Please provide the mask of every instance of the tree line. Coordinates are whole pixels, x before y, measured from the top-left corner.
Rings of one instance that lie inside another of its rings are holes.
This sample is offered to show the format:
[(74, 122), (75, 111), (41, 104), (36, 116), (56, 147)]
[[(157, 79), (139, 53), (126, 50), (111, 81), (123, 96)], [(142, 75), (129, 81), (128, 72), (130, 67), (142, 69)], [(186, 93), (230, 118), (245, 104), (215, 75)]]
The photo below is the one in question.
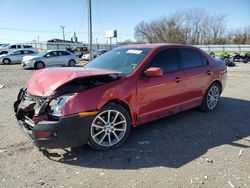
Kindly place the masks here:
[(186, 9), (188, 10), (179, 11), (167, 17), (162, 17), (149, 22), (143, 21), (136, 25), (134, 35), (137, 42), (144, 43), (175, 43), (197, 45), (220, 44), (250, 44), (250, 26), (233, 30), (228, 31), (226, 27), (226, 15), (212, 15), (203, 9)]

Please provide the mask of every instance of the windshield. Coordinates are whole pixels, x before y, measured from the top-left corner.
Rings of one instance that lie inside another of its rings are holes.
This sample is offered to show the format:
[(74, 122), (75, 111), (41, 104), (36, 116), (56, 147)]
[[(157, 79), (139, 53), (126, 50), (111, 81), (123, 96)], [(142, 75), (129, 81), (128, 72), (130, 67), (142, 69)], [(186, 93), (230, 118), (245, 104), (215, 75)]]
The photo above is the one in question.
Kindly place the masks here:
[(132, 72), (140, 63), (151, 50), (152, 49), (146, 48), (118, 48), (110, 51), (98, 57), (86, 65), (85, 64), (85, 68), (103, 69), (116, 71), (121, 72), (124, 74), (128, 74)]

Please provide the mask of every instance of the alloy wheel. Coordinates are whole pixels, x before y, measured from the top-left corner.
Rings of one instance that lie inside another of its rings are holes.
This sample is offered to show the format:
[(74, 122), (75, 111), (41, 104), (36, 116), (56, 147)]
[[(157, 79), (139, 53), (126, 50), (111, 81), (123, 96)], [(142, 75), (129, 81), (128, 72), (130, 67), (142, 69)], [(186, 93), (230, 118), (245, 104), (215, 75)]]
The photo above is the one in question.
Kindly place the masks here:
[(207, 98), (207, 105), (210, 110), (213, 110), (216, 106), (219, 100), (220, 93), (219, 88), (215, 85), (211, 87), (208, 93)]
[(127, 123), (126, 119), (122, 113), (116, 110), (105, 110), (96, 116), (91, 126), (91, 136), (93, 140), (97, 145), (107, 147), (111, 147), (120, 142), (123, 138), (127, 130)]

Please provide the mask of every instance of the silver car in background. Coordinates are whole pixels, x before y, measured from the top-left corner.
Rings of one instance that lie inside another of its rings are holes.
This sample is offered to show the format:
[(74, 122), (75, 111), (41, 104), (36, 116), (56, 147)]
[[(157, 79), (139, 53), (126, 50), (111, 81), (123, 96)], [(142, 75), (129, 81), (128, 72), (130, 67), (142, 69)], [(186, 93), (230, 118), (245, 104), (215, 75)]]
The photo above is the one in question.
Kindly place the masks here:
[(21, 63), (23, 58), (26, 56), (34, 55), (38, 53), (37, 52), (32, 50), (16, 50), (7, 54), (0, 55), (0, 63), (4, 64), (17, 63)]
[(35, 56), (25, 56), (23, 59), (22, 64), (23, 68), (27, 69), (30, 68), (41, 69), (45, 67), (58, 66), (68, 66), (73, 67), (80, 62), (78, 58), (75, 54), (65, 50), (49, 50), (40, 53)]

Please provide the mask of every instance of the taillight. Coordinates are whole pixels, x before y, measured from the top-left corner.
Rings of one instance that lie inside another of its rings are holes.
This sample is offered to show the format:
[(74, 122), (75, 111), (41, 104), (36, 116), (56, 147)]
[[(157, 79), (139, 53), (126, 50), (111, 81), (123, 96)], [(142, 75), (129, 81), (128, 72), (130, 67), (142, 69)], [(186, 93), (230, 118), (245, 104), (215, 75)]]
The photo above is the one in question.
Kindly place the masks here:
[(45, 140), (51, 138), (53, 138), (57, 136), (56, 132), (50, 131), (34, 131), (34, 135), (37, 140)]

